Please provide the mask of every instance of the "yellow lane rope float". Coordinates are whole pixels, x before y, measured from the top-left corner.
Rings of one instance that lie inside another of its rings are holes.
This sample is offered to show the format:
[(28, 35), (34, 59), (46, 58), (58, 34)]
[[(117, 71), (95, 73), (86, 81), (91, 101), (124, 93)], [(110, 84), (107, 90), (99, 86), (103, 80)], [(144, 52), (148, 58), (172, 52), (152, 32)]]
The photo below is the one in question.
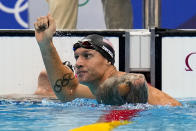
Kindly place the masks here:
[(118, 126), (123, 125), (130, 123), (132, 122), (126, 121), (113, 121), (111, 122), (96, 123), (88, 125), (87, 125), (77, 128), (70, 130), (71, 131), (110, 131), (114, 128)]
[(105, 122), (96, 123), (88, 125), (87, 125), (80, 127), (70, 130), (68, 131), (111, 131), (115, 128), (121, 125), (125, 125), (133, 122), (129, 121), (127, 120), (129, 120), (133, 117), (139, 112), (142, 110), (138, 109), (134, 109), (132, 110), (114, 110), (110, 111), (110, 113), (103, 116), (104, 120), (103, 121)]

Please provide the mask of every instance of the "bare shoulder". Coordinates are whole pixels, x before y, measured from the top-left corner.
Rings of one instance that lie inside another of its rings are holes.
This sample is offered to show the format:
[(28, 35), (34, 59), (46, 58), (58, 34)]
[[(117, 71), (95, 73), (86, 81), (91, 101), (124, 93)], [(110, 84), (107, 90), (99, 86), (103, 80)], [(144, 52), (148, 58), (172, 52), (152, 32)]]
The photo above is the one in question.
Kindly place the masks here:
[(181, 103), (179, 102), (178, 101), (167, 94), (157, 89), (149, 84), (148, 85), (148, 93), (149, 91), (148, 95), (149, 93), (148, 99), (148, 103), (154, 105), (166, 105), (177, 106), (181, 106)]
[(147, 84), (146, 80), (144, 75), (139, 73), (125, 73), (119, 77), (126, 77), (128, 81), (131, 81), (131, 84), (135, 87), (140, 87), (145, 83), (147, 89), (148, 87), (148, 103), (154, 105), (164, 105), (179, 106), (182, 104), (179, 102), (178, 101), (167, 94), (150, 85), (151, 84)]

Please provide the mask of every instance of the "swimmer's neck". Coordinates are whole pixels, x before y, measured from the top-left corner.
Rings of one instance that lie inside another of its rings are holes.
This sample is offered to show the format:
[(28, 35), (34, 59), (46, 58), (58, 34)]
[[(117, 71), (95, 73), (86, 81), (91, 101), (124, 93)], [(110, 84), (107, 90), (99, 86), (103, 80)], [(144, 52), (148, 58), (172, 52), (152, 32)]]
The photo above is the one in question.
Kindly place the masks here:
[(88, 87), (93, 94), (94, 95), (96, 95), (96, 91), (98, 86), (100, 86), (98, 84), (94, 84), (90, 82), (81, 82), (81, 84), (88, 86)]

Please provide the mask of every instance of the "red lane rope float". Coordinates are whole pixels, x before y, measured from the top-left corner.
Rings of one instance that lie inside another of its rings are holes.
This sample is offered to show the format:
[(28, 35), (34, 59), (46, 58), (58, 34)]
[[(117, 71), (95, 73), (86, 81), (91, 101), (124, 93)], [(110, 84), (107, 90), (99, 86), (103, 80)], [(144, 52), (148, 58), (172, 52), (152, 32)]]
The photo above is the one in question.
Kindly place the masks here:
[(143, 110), (139, 109), (134, 109), (130, 110), (126, 109), (128, 110), (111, 110), (108, 115), (107, 113), (104, 117), (105, 117), (105, 121), (108, 122), (120, 120), (120, 121), (124, 120), (128, 120), (129, 121), (132, 117), (136, 116), (137, 113)]

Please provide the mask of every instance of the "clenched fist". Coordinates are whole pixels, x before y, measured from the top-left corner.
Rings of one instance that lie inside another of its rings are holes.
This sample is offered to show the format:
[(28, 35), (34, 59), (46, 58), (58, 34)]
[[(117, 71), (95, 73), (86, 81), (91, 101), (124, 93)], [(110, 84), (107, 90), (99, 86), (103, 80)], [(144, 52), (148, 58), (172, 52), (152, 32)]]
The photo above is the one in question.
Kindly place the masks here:
[(43, 16), (38, 18), (36, 22), (34, 23), (35, 31), (35, 36), (37, 41), (40, 46), (50, 43), (52, 40), (53, 35), (56, 31), (56, 25), (54, 20), (50, 14), (46, 15), (48, 16)]

